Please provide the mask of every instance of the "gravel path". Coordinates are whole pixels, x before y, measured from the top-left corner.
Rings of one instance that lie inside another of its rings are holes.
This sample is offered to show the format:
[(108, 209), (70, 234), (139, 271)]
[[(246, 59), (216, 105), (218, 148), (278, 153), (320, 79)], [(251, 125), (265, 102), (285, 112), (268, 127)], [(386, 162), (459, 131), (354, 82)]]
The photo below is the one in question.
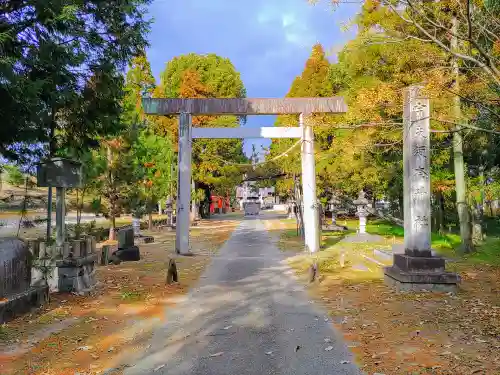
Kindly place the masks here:
[(268, 233), (262, 220), (249, 218), (242, 221), (207, 270), (198, 287), (167, 314), (164, 325), (157, 329), (144, 349), (137, 351), (136, 358), (129, 358), (130, 367), (125, 370), (125, 375), (185, 375), (301, 374), (320, 375), (361, 375), (360, 370), (354, 365), (352, 356), (324, 313), (310, 302), (303, 288), (292, 278), (292, 272), (283, 262), (283, 254), (276, 248), (274, 238)]

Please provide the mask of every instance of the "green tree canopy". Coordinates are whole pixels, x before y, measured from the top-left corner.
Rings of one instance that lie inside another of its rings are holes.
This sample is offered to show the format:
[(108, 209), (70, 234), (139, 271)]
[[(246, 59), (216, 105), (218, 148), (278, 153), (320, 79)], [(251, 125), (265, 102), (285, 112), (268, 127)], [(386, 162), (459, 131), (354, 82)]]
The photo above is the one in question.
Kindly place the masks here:
[(2, 121), (0, 132), (0, 153), (12, 158), (18, 157), (20, 153), (12, 152), (8, 147), (16, 142), (33, 143), (50, 143), (51, 152), (69, 147), (76, 149), (93, 144), (93, 140), (116, 130), (121, 125), (118, 121), (121, 105), (123, 77), (121, 73), (132, 56), (137, 55), (147, 44), (145, 37), (150, 23), (145, 17), (147, 7), (151, 0), (93, 1), (22, 0), (5, 2), (0, 6), (0, 39), (2, 46), (2, 56), (0, 60), (0, 110)]
[[(223, 58), (213, 54), (204, 55), (188, 54), (174, 58), (167, 63), (164, 71), (161, 75), (161, 81), (154, 96), (167, 97), (198, 98), (217, 97), (222, 98), (245, 97), (245, 90), (239, 74), (229, 59)], [(242, 140), (220, 140), (200, 139), (193, 142), (193, 177), (195, 182), (210, 186), (215, 193), (223, 195), (234, 192), (234, 187), (241, 179), (242, 169), (230, 163), (236, 163), (247, 162), (242, 148), (243, 144)], [(230, 127), (238, 126), (238, 119), (234, 116), (194, 116), (193, 121), (193, 126)], [(176, 116), (172, 116), (161, 123), (165, 128), (159, 132), (172, 135), (174, 143), (177, 144), (177, 130), (178, 124)]]

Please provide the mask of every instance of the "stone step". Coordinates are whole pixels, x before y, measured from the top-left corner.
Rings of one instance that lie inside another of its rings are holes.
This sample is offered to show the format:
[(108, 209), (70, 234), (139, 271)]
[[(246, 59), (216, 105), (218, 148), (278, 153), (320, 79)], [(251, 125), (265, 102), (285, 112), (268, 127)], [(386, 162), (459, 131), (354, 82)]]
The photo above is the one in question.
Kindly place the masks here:
[(362, 255), (362, 256), (365, 260), (374, 264), (375, 264), (380, 267), (384, 267), (388, 265), (377, 260), (372, 258), (365, 255)]
[(389, 250), (375, 249), (374, 248), (373, 253), (374, 258), (380, 261), (388, 264), (392, 264), (393, 259), (393, 255), (392, 251)]

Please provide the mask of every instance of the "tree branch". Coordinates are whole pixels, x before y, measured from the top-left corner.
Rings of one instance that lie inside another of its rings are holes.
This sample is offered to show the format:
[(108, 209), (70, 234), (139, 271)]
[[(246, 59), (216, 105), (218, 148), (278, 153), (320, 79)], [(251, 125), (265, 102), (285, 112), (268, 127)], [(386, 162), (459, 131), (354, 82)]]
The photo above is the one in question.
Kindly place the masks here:
[(466, 128), (474, 130), (481, 131), (497, 135), (500, 135), (500, 131), (497, 131), (483, 128), (472, 125), (462, 123), (454, 122), (456, 121), (445, 120), (437, 118), (432, 118), (433, 120), (444, 123), (459, 126), (463, 128)]
[[(400, 14), (396, 8), (391, 3), (386, 1), (387, 6), (401, 19), (405, 22), (414, 26), (421, 32), (440, 47), (454, 56), (460, 59), (469, 61), (477, 65), (490, 75), (498, 86), (500, 86), (500, 73), (493, 63), (490, 56), (482, 50), (482, 49), (479, 45), (479, 49), (477, 43), (459, 35), (453, 34), (456, 37), (471, 43), (477, 48), (482, 57), (488, 61), (488, 65), (481, 61), (473, 57), (454, 51), (435, 36), (430, 33), (418, 22), (414, 19), (409, 19)], [(449, 29), (442, 25), (434, 22), (425, 15), (423, 15), (431, 24), (448, 32), (451, 33)], [(408, 2), (409, 6), (413, 6), (409, 0)], [(416, 11), (421, 14), (417, 9)]]
[[(385, 2), (388, 6), (399, 18), (408, 23), (413, 25), (421, 32), (440, 47), (449, 53), (458, 58), (469, 61), (477, 65), (483, 69), (487, 73), (491, 76), (497, 85), (500, 86), (500, 74), (494, 65), (492, 69), (492, 62), (490, 57), (488, 61), (488, 65), (477, 59), (472, 57), (455, 51), (446, 45), (435, 36), (429, 33), (420, 23), (413, 19), (409, 19), (400, 14), (394, 6), (390, 2)], [(442, 26), (429, 21), (434, 25), (450, 32), (450, 31)], [(481, 55), (484, 59), (484, 57), (480, 50), (478, 49)], [(460, 38), (464, 40), (464, 38), (460, 36), (456, 36)], [(476, 43), (469, 41), (474, 44), (477, 49)], [(411, 4), (410, 2), (407, 3)]]
[(470, 4), (470, 0), (466, 0), (466, 8), (468, 32), (468, 36), (469, 40), (472, 40), (472, 24), (471, 15)]

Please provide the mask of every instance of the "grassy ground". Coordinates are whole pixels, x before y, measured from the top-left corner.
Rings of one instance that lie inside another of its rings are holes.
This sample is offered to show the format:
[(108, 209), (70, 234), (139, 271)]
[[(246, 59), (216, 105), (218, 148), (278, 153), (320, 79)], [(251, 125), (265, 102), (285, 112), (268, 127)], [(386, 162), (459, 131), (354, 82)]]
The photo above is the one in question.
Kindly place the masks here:
[[(70, 294), (53, 294), (49, 304), (42, 309), (1, 326), (0, 333), (0, 368), (0, 374), (39, 375), (73, 375), (78, 372), (88, 374), (96, 374), (108, 368), (118, 368), (127, 355), (146, 346), (154, 328), (164, 324), (165, 310), (171, 307), (198, 279), (211, 257), (228, 238), (237, 224), (239, 218), (202, 221), (199, 226), (191, 230), (191, 242), (195, 257), (177, 257), (174, 253), (175, 232), (153, 232), (155, 243), (140, 246), (142, 259), (138, 262), (126, 262), (116, 266), (98, 267), (97, 273), (100, 284), (94, 295), (83, 297)], [(176, 258), (180, 281), (177, 285), (165, 285), (166, 265), (170, 257)]]
[[(342, 241), (345, 234), (324, 234), (322, 241), (323, 247), (316, 259), (319, 265), (319, 282), (311, 285), (309, 290), (312, 296), (325, 306), (332, 317), (336, 327), (343, 335), (349, 347), (355, 354), (358, 363), (367, 374), (379, 373), (387, 375), (420, 374), (424, 375), (500, 374), (500, 269), (498, 260), (500, 251), (499, 241), (491, 227), (487, 241), (473, 255), (463, 256), (455, 250), (460, 238), (453, 234), (442, 236), (434, 234), (432, 238), (433, 247), (455, 261), (447, 264), (447, 269), (459, 272), (463, 281), (457, 295), (433, 293), (422, 293), (398, 294), (384, 285), (382, 267), (385, 262), (375, 263), (367, 258), (374, 258), (373, 249), (389, 249), (394, 243), (402, 243), (403, 229), (381, 221), (373, 221), (368, 225), (367, 232), (384, 236), (382, 241), (375, 243), (350, 243)], [(268, 228), (279, 234), (279, 247), (291, 256), (287, 259), (300, 278), (306, 280), (306, 271), (312, 259), (303, 252), (302, 240), (296, 236), (295, 224), (290, 221), (268, 221)], [(356, 226), (356, 221), (346, 221), (346, 225), (353, 231)]]

